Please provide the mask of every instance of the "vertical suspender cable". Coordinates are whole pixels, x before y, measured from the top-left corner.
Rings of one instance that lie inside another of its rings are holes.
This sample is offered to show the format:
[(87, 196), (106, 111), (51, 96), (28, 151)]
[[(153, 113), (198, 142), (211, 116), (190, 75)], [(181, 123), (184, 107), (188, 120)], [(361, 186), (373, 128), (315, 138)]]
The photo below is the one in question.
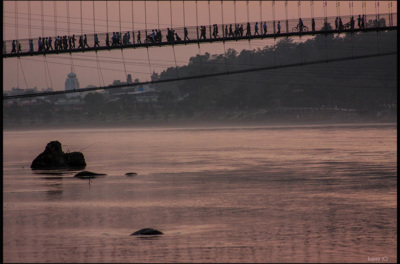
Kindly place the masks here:
[(186, 27), (185, 18), (185, 4), (184, 0), (182, 0), (183, 8), (183, 23), (184, 29)]
[(339, 0), (336, 0), (336, 7), (337, 17), (340, 17), (340, 6), (339, 8), (340, 4)]
[(237, 21), (236, 16), (236, 0), (234, 0), (234, 14), (235, 28), (236, 26)]
[(42, 30), (42, 37), (44, 37), (44, 10), (43, 1), (41, 1), (41, 14)]
[(211, 17), (210, 4), (210, 0), (208, 0), (208, 9), (209, 13), (208, 11), (209, 17), (209, 28), (210, 36), (210, 40), (212, 39), (211, 24)]
[[(67, 18), (68, 22), (67, 20), (68, 32), (68, 34), (71, 38), (70, 31), (70, 19), (69, 21), (70, 16), (69, 9), (70, 11), (69, 5), (69, 1), (66, 1), (67, 5)], [(71, 67), (71, 71), (74, 72), (74, 66), (72, 54), (70, 54)], [(72, 49), (72, 47), (69, 48)]]
[[(250, 37), (248, 41), (249, 45), (249, 51), (250, 61), (252, 69), (254, 69), (252, 59), (252, 48), (250, 39)], [(247, 22), (250, 23), (249, 12), (249, 2), (250, 1), (246, 0), (247, 17)]]
[[(118, 7), (119, 13), (119, 30), (120, 28), (119, 37), (120, 42), (122, 39), (122, 34), (121, 17), (121, 10), (120, 1), (118, 1), (118, 3), (119, 9)], [(125, 75), (125, 79), (127, 76), (126, 66), (125, 64), (123, 50), (122, 44), (121, 46), (121, 55), (123, 63)]]
[(288, 1), (286, 0), (285, 3), (285, 10), (286, 24), (286, 33), (289, 33), (288, 22)]
[(275, 0), (273, 0), (272, 3), (273, 22), (274, 38), (274, 52), (275, 68), (277, 65), (276, 60), (277, 62), (277, 57), (276, 40), (276, 35), (275, 37), (276, 32), (276, 28), (274, 27), (276, 27), (275, 23), (276, 25), (275, 18)]
[(349, 0), (349, 5), (351, 17), (353, 16), (353, 1), (351, 0)]
[(182, 0), (183, 11), (183, 15), (184, 31), (184, 36), (185, 46), (186, 44), (187, 39), (189, 39), (189, 38), (185, 36), (186, 26), (185, 10), (185, 2), (186, 1)]
[[(53, 85), (49, 68), (46, 56), (45, 57), (45, 53), (44, 55), (44, 59), (45, 73), (46, 82), (48, 89), (49, 87), (47, 80), (46, 74), (46, 70), (47, 68), (48, 75), (50, 82), (51, 88), (53, 88)], [(42, 36), (43, 49), (45, 50), (46, 48), (44, 40), (44, 10), (43, 1), (41, 1), (41, 5), (42, 23), (42, 32), (43, 38)]]
[(157, 17), (158, 25), (157, 29), (160, 30), (160, 23), (159, 8), (159, 0), (157, 0)]
[(170, 0), (170, 18), (171, 22), (170, 20), (171, 24), (171, 31), (173, 29), (173, 25), (172, 16), (173, 16), (172, 11), (172, 1)]
[(121, 12), (120, 1), (118, 1), (119, 18), (119, 29), (120, 37), (119, 35), (120, 39), (122, 38), (121, 33), (122, 33), (121, 18)]
[[(366, 16), (366, 1), (364, 0), (362, 2), (362, 11), (364, 16)], [(366, 17), (365, 18), (366, 20)]]
[[(32, 2), (28, 1), (28, 38), (31, 39), (31, 3)], [(4, 22), (4, 19), (3, 20)], [(4, 33), (4, 30), (3, 31)]]
[[(311, 13), (312, 23), (315, 23), (314, 18), (314, 0), (310, 0)], [(313, 26), (311, 30), (314, 31), (315, 31), (315, 25), (313, 29)]]
[(298, 4), (298, 17), (300, 20), (301, 16), (301, 0), (299, 0), (297, 6)]
[[(132, 11), (132, 31), (135, 32), (134, 28), (133, 17), (133, 1), (131, 1)], [(158, 6), (158, 4), (156, 5)], [(157, 8), (158, 11), (158, 7)]]
[(132, 44), (135, 44), (135, 28), (134, 21), (135, 21), (133, 17), (133, 1), (131, 1), (132, 11)]
[[(18, 16), (18, 1), (16, 1), (15, 4), (15, 26), (16, 40), (18, 41), (18, 32), (19, 24), (18, 26), (19, 21)], [(18, 51), (18, 47), (17, 45), (17, 49)]]
[[(15, 19), (15, 35), (16, 33), (15, 39), (18, 40), (18, 1), (16, 1), (14, 5), (15, 9), (15, 15), (14, 13)], [(17, 63), (17, 88), (19, 88), (19, 63)], [(19, 47), (18, 48), (18, 43), (16, 43), (17, 47), (16, 46), (17, 51)]]
[(145, 34), (144, 39), (148, 38), (147, 37), (147, 8), (146, 1), (144, 1), (145, 18)]
[[(144, 1), (145, 18), (145, 35), (144, 39), (148, 38), (147, 37), (147, 10), (146, 1)], [(149, 66), (150, 78), (151, 81), (152, 79), (151, 80), (152, 73), (150, 59), (149, 52), (147, 44), (146, 46), (147, 54)]]
[[(20, 57), (18, 55), (17, 70), (17, 88), (19, 88), (19, 71), (18, 62), (21, 66), (21, 69), (25, 83), (27, 89), (28, 87), (28, 86), (23, 69), (23, 68)], [(18, 30), (19, 24), (18, 26), (19, 21), (18, 16), (18, 7), (17, 2), (19, 1), (16, 1), (15, 4), (15, 8), (16, 28), (16, 38), (18, 41)], [(19, 42), (16, 44), (18, 44), (17, 51), (19, 51)]]
[(54, 1), (54, 11), (55, 27), (55, 38), (57, 35), (57, 18), (58, 20), (57, 13), (57, 1)]
[(80, 0), (80, 13), (81, 27), (81, 35), (83, 35), (83, 15), (82, 12), (83, 14), (82, 9), (82, 0)]
[[(198, 9), (197, 0), (195, 1), (196, 9), (196, 26), (197, 40), (199, 40), (199, 35), (198, 20)], [(198, 45), (199, 47), (199, 42)]]
[[(4, 12), (2, 12), (3, 30), (2, 32), (3, 36), (3, 40), (5, 39), (5, 25), (4, 20), (5, 22), (4, 16)], [(1, 52), (6, 53), (7, 53), (6, 46), (5, 42), (3, 41), (3, 51)], [(2, 7), (3, 9), (1, 10), (4, 10), (4, 1), (2, 1)]]
[(94, 0), (92, 1), (93, 9), (93, 25), (94, 29), (93, 27), (94, 31), (94, 34), (96, 34), (96, 26), (95, 11), (95, 5)]
[[(234, 27), (234, 32), (237, 32), (236, 31), (236, 27), (238, 26), (237, 24), (236, 9), (236, 0), (234, 0), (234, 24), (235, 22)], [(236, 33), (234, 33), (234, 37), (236, 38), (236, 36), (237, 38)]]
[(69, 5), (69, 1), (66, 1), (67, 9), (67, 24), (68, 36), (70, 36), (70, 20)]
[[(174, 43), (171, 44), (172, 48), (174, 57), (175, 67), (177, 75), (178, 80), (179, 78), (178, 68), (177, 65), (176, 56), (174, 48)], [(170, 9), (171, 25), (171, 30), (173, 33), (173, 22), (172, 18), (173, 16), (172, 9), (173, 11), (172, 6), (172, 1), (170, 0)], [(173, 38), (174, 40), (174, 35)]]
[[(103, 86), (105, 86), (105, 83), (103, 78), (101, 69), (100, 64), (97, 53), (97, 51), (96, 49), (95, 56), (96, 54), (96, 58), (98, 73), (100, 78), (99, 79), (100, 87), (101, 85), (101, 79), (103, 82)], [(96, 34), (96, 27), (95, 10), (95, 1), (93, 0), (92, 5), (93, 3), (93, 20), (94, 30), (94, 34)]]
[(310, 0), (311, 12), (311, 18), (314, 18), (314, 0)]
[[(225, 33), (224, 29), (224, 25), (223, 8), (223, 0), (221, 0), (221, 9), (222, 25), (222, 34), (224, 38), (226, 37), (224, 33)], [(225, 58), (226, 70), (227, 74), (229, 74), (227, 58), (226, 49), (225, 41), (224, 39), (223, 43)]]
[(250, 22), (249, 19), (249, 0), (246, 0), (246, 4), (247, 16), (247, 22), (249, 23)]
[(260, 17), (259, 31), (261, 32), (262, 30), (262, 1), (260, 0), (259, 3)]
[[(42, 40), (43, 50), (47, 49), (44, 41), (44, 34), (45, 36), (44, 29), (44, 8), (43, 1), (41, 1), (41, 7), (42, 25)], [(45, 75), (47, 87), (48, 89), (49, 87), (47, 80), (47, 74), (45, 74), (48, 72), (50, 83), (51, 87), (53, 87), (51, 76), (48, 65), (47, 59), (45, 55), (44, 53), (44, 61)], [(47, 68), (47, 72), (46, 71)]]
[(275, 14), (275, 0), (273, 0), (272, 3), (272, 8), (273, 18), (273, 22), (274, 34), (276, 34), (276, 29)]
[[(376, 15), (377, 27), (378, 28), (380, 27), (379, 16), (379, 1), (375, 1), (375, 11)], [(378, 53), (380, 53), (379, 40), (379, 30), (377, 30), (377, 45)]]
[[(325, 18), (324, 21), (324, 29), (327, 30), (327, 25), (328, 21), (327, 16), (327, 1), (325, 1), (327, 0), (323, 1), (324, 13)], [(325, 32), (325, 45), (326, 61), (328, 62), (327, 40), (327, 35)]]
[[(45, 46), (44, 39), (44, 14), (43, 14), (44, 12), (43, 1), (39, 2), (41, 3), (41, 14), (42, 30), (42, 44), (43, 48)], [(45, 79), (47, 87), (48, 89), (49, 87), (47, 79), (47, 61), (45, 55), (44, 58), (44, 63)]]
[[(300, 40), (299, 44), (300, 48), (300, 61), (301, 65), (303, 63), (302, 56), (302, 34), (300, 34)], [(298, 18), (301, 19), (301, 1), (299, 0), (298, 3)]]
[(108, 17), (108, 1), (106, 0), (106, 21), (107, 33), (109, 33)]
[[(197, 40), (199, 40), (198, 22), (198, 9), (197, 0), (195, 1), (196, 7), (196, 17), (197, 33)], [(199, 60), (200, 66), (200, 67), (203, 77), (204, 75), (201, 59), (201, 54), (200, 45), (198, 41)]]
[[(225, 35), (224, 33), (225, 33), (224, 27), (225, 28), (224, 22), (223, 9), (223, 0), (221, 0), (221, 10), (222, 26), (222, 37), (226, 36)], [(224, 49), (225, 47), (225, 40), (223, 41), (224, 45)]]

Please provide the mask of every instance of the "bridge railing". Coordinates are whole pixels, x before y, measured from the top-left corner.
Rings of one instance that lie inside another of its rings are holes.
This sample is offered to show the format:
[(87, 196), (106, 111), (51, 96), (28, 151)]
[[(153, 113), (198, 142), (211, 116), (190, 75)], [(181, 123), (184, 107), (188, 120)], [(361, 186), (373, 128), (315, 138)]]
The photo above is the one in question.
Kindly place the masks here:
[[(307, 32), (314, 31), (318, 33), (325, 32), (339, 32), (342, 30), (349, 30), (351, 16), (341, 16), (343, 27), (339, 29), (339, 21), (337, 27), (335, 24), (336, 17), (320, 17), (314, 18), (315, 26), (315, 31), (312, 27), (312, 18), (306, 18), (302, 19), (304, 27), (301, 32), (299, 32), (298, 19), (249, 22), (250, 28), (250, 36), (246, 36), (247, 30), (247, 22), (236, 23), (243, 28), (243, 32), (239, 34), (235, 34), (235, 24), (221, 24), (193, 26), (187, 27), (187, 39), (185, 36), (183, 27), (174, 28), (174, 31), (181, 40), (174, 35), (173, 41), (167, 41), (166, 37), (168, 29), (160, 29), (162, 36), (161, 41), (156, 41), (155, 45), (158, 43), (171, 43), (183, 42), (212, 41), (219, 38), (224, 40), (253, 38), (259, 35), (261, 38), (266, 37), (277, 36), (280, 34), (285, 34)], [(354, 17), (354, 29), (366, 29), (397, 26), (397, 13), (387, 13), (378, 15), (372, 14), (365, 15), (364, 22), (364, 27), (362, 28), (362, 23), (358, 24), (358, 15)], [(38, 52), (38, 42), (39, 38), (32, 39), (33, 49), (30, 51), (30, 39), (25, 39), (11, 40), (3, 41), (3, 54), (17, 53)], [(129, 43), (123, 44), (122, 40), (124, 36), (128, 31), (119, 32), (121, 41), (117, 46), (140, 46), (153, 44), (152, 38), (145, 39), (156, 28), (150, 28), (146, 30), (142, 29), (128, 32), (130, 36)], [(67, 45), (61, 48), (61, 50), (79, 50), (79, 40), (80, 34), (75, 34), (75, 45), (70, 44), (69, 37), (72, 39), (72, 36), (66, 36), (67, 41)], [(101, 47), (106, 47), (106, 41), (107, 33), (97, 33), (100, 48)], [(83, 50), (88, 47), (94, 48), (94, 38), (95, 34), (86, 34), (87, 40), (87, 46)], [(44, 36), (41, 38), (51, 37), (52, 41), (50, 50), (55, 50), (55, 40), (57, 36)], [(201, 30), (201, 26), (205, 26), (205, 37), (202, 37)], [(109, 41), (112, 41), (113, 32), (109, 32)], [(257, 22), (258, 28), (258, 35), (255, 32), (255, 26)], [(218, 28), (218, 33), (214, 35), (214, 28)], [(138, 31), (140, 31), (140, 43), (138, 40)], [(280, 33), (278, 30), (278, 24), (280, 24)], [(266, 32), (264, 29), (264, 22), (266, 25)], [(233, 35), (231, 33), (231, 26)], [(65, 36), (59, 36), (61, 38)]]

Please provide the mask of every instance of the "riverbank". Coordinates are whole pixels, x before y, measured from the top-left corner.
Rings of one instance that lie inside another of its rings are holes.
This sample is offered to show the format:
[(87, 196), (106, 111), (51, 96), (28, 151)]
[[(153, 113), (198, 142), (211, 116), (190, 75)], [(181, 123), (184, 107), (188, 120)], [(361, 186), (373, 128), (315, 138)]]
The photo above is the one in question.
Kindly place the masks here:
[(254, 110), (245, 109), (243, 110), (208, 110), (200, 112), (196, 112), (191, 115), (183, 114), (166, 114), (161, 112), (157, 113), (142, 115), (125, 115), (103, 116), (91, 117), (82, 115), (78, 115), (61, 118), (54, 117), (50, 120), (42, 120), (38, 119), (30, 120), (20, 120), (17, 122), (9, 120), (3, 120), (3, 129), (12, 130), (37, 129), (48, 128), (52, 129), (63, 128), (79, 128), (124, 127), (176, 127), (189, 126), (193, 127), (210, 126), (232, 126), (245, 125), (249, 126), (266, 125), (313, 125), (336, 124), (386, 123), (397, 123), (397, 111), (372, 113), (359, 113), (354, 111), (336, 110), (324, 110), (304, 109), (282, 109), (273, 111), (264, 109)]

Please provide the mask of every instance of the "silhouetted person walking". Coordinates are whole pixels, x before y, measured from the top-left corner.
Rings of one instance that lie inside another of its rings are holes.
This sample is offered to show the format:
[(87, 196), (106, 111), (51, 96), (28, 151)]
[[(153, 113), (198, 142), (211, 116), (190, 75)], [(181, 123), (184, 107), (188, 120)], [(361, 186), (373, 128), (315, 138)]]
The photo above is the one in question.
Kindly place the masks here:
[(31, 38), (29, 41), (29, 50), (31, 53), (34, 52), (33, 41)]
[(100, 47), (99, 43), (98, 36), (96, 33), (94, 36), (94, 47)]
[(188, 36), (188, 31), (186, 27), (184, 27), (184, 40), (187, 41), (185, 40), (190, 40)]
[(259, 22), (256, 22), (255, 27), (255, 31), (254, 35), (260, 35), (258, 31), (259, 30), (258, 23)]
[(312, 30), (314, 33), (315, 29), (315, 21), (313, 17), (312, 19)]
[(11, 53), (16, 53), (16, 44), (14, 39), (12, 42), (12, 48)]
[(84, 36), (84, 47), (88, 46), (86, 47), (90, 48), (88, 44), (87, 43), (87, 37), (85, 33)]

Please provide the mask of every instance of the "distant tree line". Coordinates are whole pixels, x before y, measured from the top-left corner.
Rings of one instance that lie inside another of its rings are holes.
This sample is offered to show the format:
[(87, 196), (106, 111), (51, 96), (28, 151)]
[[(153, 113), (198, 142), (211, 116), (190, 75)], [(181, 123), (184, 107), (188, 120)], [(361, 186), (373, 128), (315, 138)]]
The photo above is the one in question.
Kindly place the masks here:
[[(159, 84), (156, 88), (170, 91), (179, 96), (186, 98), (179, 103), (185, 108), (194, 111), (207, 108), (253, 108), (282, 106), (283, 107), (318, 107), (322, 105), (366, 110), (374, 108), (383, 103), (393, 103), (397, 97), (396, 85), (397, 73), (396, 56), (384, 56), (372, 58), (345, 61), (275, 70), (271, 70), (175, 82), (176, 83)], [(177, 78), (177, 71), (181, 77), (219, 72), (268, 66), (293, 64), (299, 62), (307, 62), (372, 54), (379, 52), (396, 51), (397, 31), (378, 32), (332, 35), (334, 34), (318, 35), (303, 42), (296, 42), (291, 38), (281, 38), (275, 46), (267, 46), (262, 49), (237, 51), (233, 49), (228, 49), (225, 54), (212, 55), (208, 53), (190, 58), (188, 65), (177, 68), (171, 67), (160, 73), (158, 79), (164, 79)]]

